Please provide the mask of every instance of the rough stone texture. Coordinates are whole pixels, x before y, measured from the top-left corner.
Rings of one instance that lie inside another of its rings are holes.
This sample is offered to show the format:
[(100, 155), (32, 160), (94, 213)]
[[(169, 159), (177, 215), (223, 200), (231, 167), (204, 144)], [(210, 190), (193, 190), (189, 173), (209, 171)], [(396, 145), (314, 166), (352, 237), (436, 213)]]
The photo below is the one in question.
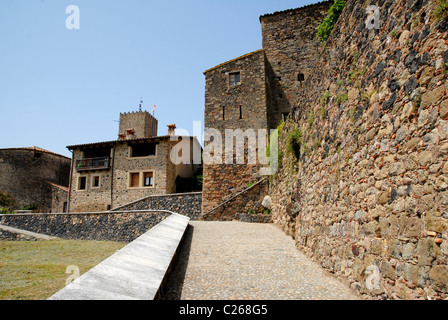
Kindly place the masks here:
[[(289, 114), (291, 106), (297, 97), (301, 84), (298, 79), (299, 73), (307, 78), (312, 71), (312, 66), (319, 53), (320, 43), (314, 36), (318, 25), (322, 20), (331, 5), (331, 0), (296, 9), (260, 16), (263, 40), (263, 49), (221, 64), (204, 72), (206, 78), (204, 123), (206, 128), (218, 129), (224, 142), (226, 129), (256, 130), (261, 129), (267, 130), (275, 128)], [(203, 213), (207, 212), (238, 192), (241, 186), (260, 180), (260, 157), (255, 164), (249, 163), (246, 158), (245, 164), (218, 164), (204, 163)], [(236, 85), (230, 85), (229, 74), (240, 71), (241, 83)], [(236, 206), (234, 211), (243, 211), (246, 207)], [(205, 151), (209, 147), (214, 143), (205, 141)], [(245, 150), (245, 158), (250, 151), (246, 141)], [(268, 138), (258, 136), (258, 142)]]
[(363, 299), (343, 283), (326, 272), (316, 263), (294, 248), (294, 241), (271, 224), (258, 224), (238, 222), (192, 221), (187, 231), (172, 272), (168, 278), (164, 299), (169, 300), (344, 300), (359, 300)]
[(67, 239), (102, 241), (113, 241), (130, 242), (134, 240), (167, 217), (172, 213), (160, 211), (162, 212), (119, 212), (113, 213), (109, 212), (95, 213), (48, 214), (6, 215), (0, 215), (0, 223), (4, 225), (60, 238)]
[[(223, 145), (217, 145), (217, 139), (211, 142), (205, 142), (205, 151), (216, 157), (222, 163), (210, 163), (209, 159), (204, 159), (203, 180), (203, 213), (207, 212), (223, 201), (227, 197), (237, 192), (239, 187), (255, 181), (259, 178), (260, 165), (258, 155), (258, 150), (254, 145), (254, 150), (257, 157), (256, 162), (249, 164), (247, 138), (244, 147), (245, 164), (237, 164), (235, 160), (235, 154), (230, 154), (233, 164), (226, 163), (225, 140), (230, 138), (225, 131), (239, 129), (245, 131), (252, 128), (258, 136), (258, 129), (268, 129), (268, 110), (266, 72), (266, 60), (263, 49), (214, 67), (204, 72), (206, 79), (204, 127), (218, 130)], [(233, 86), (229, 85), (229, 72), (241, 72), (241, 83)], [(266, 139), (267, 132), (260, 139)], [(222, 152), (222, 158), (218, 153)], [(216, 151), (215, 146), (220, 148)]]
[(127, 135), (127, 130), (132, 129), (134, 132), (134, 138), (145, 138), (157, 136), (158, 128), (158, 120), (152, 116), (149, 112), (145, 111), (141, 111), (137, 112), (120, 113), (119, 137), (125, 138)]
[(17, 200), (13, 208), (20, 209), (24, 206), (35, 205), (38, 212), (63, 212), (64, 202), (67, 202), (67, 188), (69, 183), (71, 159), (61, 155), (36, 147), (30, 148), (0, 149), (0, 191), (9, 193)]
[[(445, 118), (446, 89), (448, 85), (445, 62), (448, 34), (443, 28), (443, 19), (437, 22), (431, 14), (438, 1), (379, 1), (381, 22), (381, 30), (366, 29), (366, 7), (372, 2), (349, 0), (314, 68), (313, 72), (304, 85), (304, 89), (293, 109), (293, 118), (285, 124), (280, 143), (283, 156), (279, 174), (272, 180), (271, 195), (274, 222), (295, 239), (298, 248), (337, 276), (348, 280), (353, 288), (364, 294), (377, 298), (406, 299), (446, 298), (446, 279), (448, 230), (447, 155), (448, 145)], [(300, 129), (302, 133), (299, 161), (296, 154), (288, 153), (288, 133)], [(367, 285), (372, 275), (372, 268), (379, 270), (379, 286), (372, 288)]]
[(144, 210), (169, 210), (186, 216), (194, 220), (201, 218), (202, 200), (202, 192), (195, 192), (197, 193), (173, 194), (169, 195), (151, 196), (145, 198), (112, 210), (113, 211), (121, 211)]
[(315, 36), (317, 27), (322, 21), (326, 15), (333, 1), (323, 1), (323, 2), (296, 9), (261, 16), (260, 19), (262, 30), (263, 46), (268, 62), (268, 68), (272, 73), (270, 80), (270, 88), (271, 92), (274, 124), (274, 128), (282, 121), (282, 115), (289, 114), (291, 107), (294, 103), (301, 88), (301, 82), (298, 81), (298, 75), (303, 74), (306, 80), (312, 72), (315, 61), (319, 54), (321, 44)]
[(23, 234), (12, 232), (5, 230), (0, 229), (0, 241), (37, 241), (39, 240), (35, 237)]
[(270, 221), (271, 216), (264, 218), (248, 217), (247, 213), (261, 213), (263, 209), (262, 201), (268, 192), (268, 181), (265, 179), (248, 188), (246, 188), (240, 192), (225, 199), (223, 203), (207, 212), (203, 212), (202, 220), (209, 221), (227, 221), (240, 220), (248, 222), (251, 221)]

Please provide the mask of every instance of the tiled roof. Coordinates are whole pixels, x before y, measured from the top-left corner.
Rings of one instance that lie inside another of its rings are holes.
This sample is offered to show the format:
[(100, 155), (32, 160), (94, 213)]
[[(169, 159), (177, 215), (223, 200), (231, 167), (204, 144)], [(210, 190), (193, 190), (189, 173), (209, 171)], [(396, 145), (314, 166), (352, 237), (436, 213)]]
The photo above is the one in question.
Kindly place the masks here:
[[(91, 143), (75, 145), (67, 146), (67, 149), (72, 150), (79, 147), (84, 147), (102, 145), (115, 145), (119, 143), (138, 142), (150, 141), (165, 140), (169, 139), (173, 136), (169, 135), (164, 135), (166, 136), (159, 136), (143, 138), (132, 139), (118, 140), (107, 141)], [(193, 136), (180, 136), (176, 135), (173, 137), (182, 138), (195, 138), (197, 141), (197, 137)]]
[(203, 72), (205, 75), (208, 72), (218, 68), (226, 64), (242, 59), (257, 53), (264, 52), (264, 49), (260, 49), (260, 50), (255, 51), (244, 55), (234, 59), (228, 61), (220, 64)]
[(47, 181), (45, 182), (52, 186), (56, 188), (60, 189), (66, 192), (68, 192), (68, 187), (62, 186), (54, 183), (50, 181)]

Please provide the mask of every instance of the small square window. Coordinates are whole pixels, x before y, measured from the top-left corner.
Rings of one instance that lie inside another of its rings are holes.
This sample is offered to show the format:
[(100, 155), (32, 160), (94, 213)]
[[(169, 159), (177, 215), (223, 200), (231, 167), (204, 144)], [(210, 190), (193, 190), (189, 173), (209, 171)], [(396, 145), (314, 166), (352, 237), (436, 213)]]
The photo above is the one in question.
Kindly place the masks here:
[(130, 185), (128, 185), (132, 188), (140, 187), (140, 173), (131, 173), (130, 176)]
[(241, 77), (240, 72), (229, 73), (229, 85), (232, 86), (239, 85), (241, 82)]
[(86, 190), (87, 181), (87, 177), (79, 177), (78, 184), (78, 190)]
[(144, 175), (144, 179), (143, 184), (144, 182), (144, 187), (152, 187), (153, 185), (153, 172), (145, 172)]
[(100, 186), (100, 176), (94, 176), (92, 180), (92, 187), (95, 188), (99, 188)]

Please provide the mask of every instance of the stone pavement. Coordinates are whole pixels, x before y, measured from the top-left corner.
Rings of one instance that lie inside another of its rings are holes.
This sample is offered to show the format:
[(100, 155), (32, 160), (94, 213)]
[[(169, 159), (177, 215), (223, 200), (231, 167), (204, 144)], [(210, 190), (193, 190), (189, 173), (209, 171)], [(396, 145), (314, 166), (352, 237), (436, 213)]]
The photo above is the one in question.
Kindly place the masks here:
[(293, 240), (272, 224), (257, 224), (237, 222), (213, 222), (191, 221), (171, 276), (167, 279), (165, 296), (165, 300), (351, 300), (359, 300), (363, 299), (347, 286), (328, 273), (320, 266), (309, 259), (295, 248)]

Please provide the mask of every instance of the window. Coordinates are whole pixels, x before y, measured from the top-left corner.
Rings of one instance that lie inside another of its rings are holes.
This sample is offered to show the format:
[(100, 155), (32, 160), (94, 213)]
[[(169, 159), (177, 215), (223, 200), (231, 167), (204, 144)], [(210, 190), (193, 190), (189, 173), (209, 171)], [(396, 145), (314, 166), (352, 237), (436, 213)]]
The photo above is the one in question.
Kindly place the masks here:
[(87, 181), (87, 177), (83, 176), (84, 177), (79, 177), (78, 182), (78, 190), (86, 190)]
[(144, 157), (155, 156), (156, 154), (156, 143), (144, 143), (140, 144), (135, 144), (130, 146), (130, 157)]
[(144, 175), (144, 182), (143, 180), (144, 185), (142, 186), (147, 187), (152, 187), (153, 185), (153, 172), (145, 172)]
[(141, 172), (131, 172), (129, 175), (129, 188), (150, 188), (154, 187), (154, 172), (152, 171), (145, 171)]
[(93, 176), (92, 181), (92, 188), (99, 188), (100, 186), (100, 176)]
[(140, 186), (140, 173), (130, 173), (130, 182), (129, 186), (132, 188), (136, 188)]
[(242, 108), (242, 106), (239, 106), (239, 119), (243, 119)]
[(222, 120), (225, 120), (225, 106), (223, 106), (222, 109)]
[(241, 76), (240, 72), (234, 72), (229, 74), (229, 85), (232, 86), (239, 85), (241, 82)]

